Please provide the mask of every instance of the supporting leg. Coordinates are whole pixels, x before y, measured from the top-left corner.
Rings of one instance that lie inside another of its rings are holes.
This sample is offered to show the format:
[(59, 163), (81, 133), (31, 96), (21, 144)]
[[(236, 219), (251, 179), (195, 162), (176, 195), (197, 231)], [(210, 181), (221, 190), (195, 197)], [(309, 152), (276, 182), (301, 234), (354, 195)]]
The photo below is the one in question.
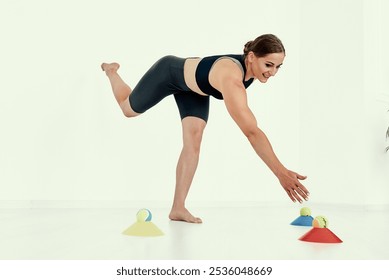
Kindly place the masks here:
[(138, 115), (131, 107), (129, 101), (129, 97), (132, 91), (130, 87), (124, 82), (117, 72), (120, 66), (118, 63), (103, 63), (101, 66), (102, 70), (105, 72), (109, 79), (111, 84), (112, 90), (114, 94), (115, 98), (124, 114), (127, 117), (134, 117)]
[(198, 165), (202, 137), (206, 124), (205, 120), (195, 117), (187, 117), (182, 120), (183, 136), (183, 147), (178, 162), (176, 172), (176, 184), (173, 205), (169, 217), (172, 220), (189, 222), (190, 223), (202, 223), (201, 219), (193, 216), (185, 207), (185, 201)]

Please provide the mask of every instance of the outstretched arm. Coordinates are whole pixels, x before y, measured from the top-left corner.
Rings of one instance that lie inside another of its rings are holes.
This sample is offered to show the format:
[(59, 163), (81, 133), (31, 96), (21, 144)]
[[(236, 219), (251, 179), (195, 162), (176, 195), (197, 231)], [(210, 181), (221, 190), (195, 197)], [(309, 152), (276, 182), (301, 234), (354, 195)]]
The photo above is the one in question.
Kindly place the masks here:
[(265, 163), (279, 180), (280, 183), (290, 198), (293, 202), (297, 201), (301, 202), (308, 199), (309, 192), (299, 180), (303, 180), (307, 177), (298, 174), (285, 168), (275, 154), (271, 145), (265, 133), (258, 127), (256, 119), (254, 115), (248, 106), (246, 91), (242, 82), (241, 81), (241, 72), (237, 68), (237, 72), (231, 71), (222, 76), (219, 85), (221, 93), (222, 92), (227, 110), (233, 119), (247, 138), (257, 154)]

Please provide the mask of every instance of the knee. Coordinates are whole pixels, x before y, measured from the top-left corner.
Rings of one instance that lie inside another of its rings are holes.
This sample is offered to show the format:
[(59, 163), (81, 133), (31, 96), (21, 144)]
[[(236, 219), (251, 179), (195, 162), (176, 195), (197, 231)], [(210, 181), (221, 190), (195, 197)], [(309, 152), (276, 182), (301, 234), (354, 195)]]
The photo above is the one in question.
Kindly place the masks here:
[(125, 101), (120, 104), (120, 107), (122, 111), (124, 116), (128, 118), (130, 118), (135, 117), (139, 115), (139, 113), (136, 113), (130, 106), (128, 101)]
[(137, 115), (132, 112), (131, 112), (127, 110), (122, 110), (124, 116), (128, 118), (131, 118), (137, 116)]
[(204, 128), (202, 127), (197, 127), (192, 129), (188, 132), (186, 136), (186, 141), (184, 141), (184, 144), (189, 151), (194, 155), (198, 155), (200, 152), (201, 145)]

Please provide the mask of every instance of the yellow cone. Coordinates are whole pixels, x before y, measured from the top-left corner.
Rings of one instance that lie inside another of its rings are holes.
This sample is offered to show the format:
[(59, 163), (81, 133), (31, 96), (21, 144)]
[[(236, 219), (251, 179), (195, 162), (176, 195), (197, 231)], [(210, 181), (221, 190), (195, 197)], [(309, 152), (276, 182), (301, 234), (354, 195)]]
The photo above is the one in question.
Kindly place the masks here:
[(147, 209), (142, 209), (140, 210), (139, 210), (136, 216), (137, 216), (137, 221), (123, 232), (123, 234), (131, 236), (146, 236), (144, 237), (159, 236), (164, 235), (164, 234), (155, 224), (151, 222), (151, 216), (152, 218), (151, 212)]
[(162, 231), (155, 225), (151, 222), (140, 222), (138, 221), (132, 225), (123, 232), (123, 234), (133, 236), (159, 236), (164, 235)]

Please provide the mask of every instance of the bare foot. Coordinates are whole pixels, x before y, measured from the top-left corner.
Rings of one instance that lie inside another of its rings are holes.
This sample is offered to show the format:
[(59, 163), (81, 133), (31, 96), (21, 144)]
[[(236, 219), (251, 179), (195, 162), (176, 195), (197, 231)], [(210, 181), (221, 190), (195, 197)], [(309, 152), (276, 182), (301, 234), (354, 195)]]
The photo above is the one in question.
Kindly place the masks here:
[(202, 223), (202, 221), (200, 218), (196, 217), (193, 216), (186, 208), (176, 209), (173, 208), (170, 213), (169, 216), (170, 219), (174, 221), (181, 221), (191, 223)]
[(101, 69), (108, 75), (110, 73), (117, 72), (118, 68), (119, 70), (120, 65), (117, 63), (102, 63), (101, 65)]

